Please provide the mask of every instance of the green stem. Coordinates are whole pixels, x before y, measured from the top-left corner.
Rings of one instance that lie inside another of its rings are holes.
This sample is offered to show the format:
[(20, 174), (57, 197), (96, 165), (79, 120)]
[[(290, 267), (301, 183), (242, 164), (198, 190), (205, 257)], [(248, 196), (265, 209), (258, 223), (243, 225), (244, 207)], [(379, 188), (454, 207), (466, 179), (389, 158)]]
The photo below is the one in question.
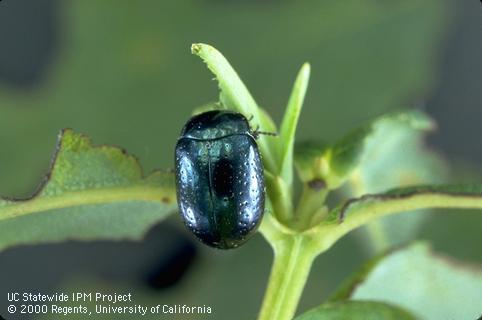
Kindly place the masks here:
[(305, 236), (299, 235), (291, 235), (278, 240), (273, 244), (274, 252), (274, 260), (268, 284), (263, 303), (258, 320), (290, 320), (294, 316), (311, 268), (313, 260), (317, 256), (309, 242), (311, 240)]
[(320, 208), (323, 208), (323, 205), (329, 190), (325, 189), (318, 190), (311, 188), (305, 184), (301, 195), (295, 215), (295, 219), (294, 227), (299, 230), (303, 230), (307, 229), (313, 224), (320, 221), (313, 221), (313, 219), (321, 220), (322, 216), (316, 216), (315, 212), (320, 211)]
[(292, 193), (289, 187), (280, 176), (276, 176), (272, 174), (265, 170), (265, 177), (269, 192), (269, 197), (277, 200), (272, 201), (273, 209), (276, 214), (277, 218), (284, 223), (288, 223), (293, 217), (293, 212)]

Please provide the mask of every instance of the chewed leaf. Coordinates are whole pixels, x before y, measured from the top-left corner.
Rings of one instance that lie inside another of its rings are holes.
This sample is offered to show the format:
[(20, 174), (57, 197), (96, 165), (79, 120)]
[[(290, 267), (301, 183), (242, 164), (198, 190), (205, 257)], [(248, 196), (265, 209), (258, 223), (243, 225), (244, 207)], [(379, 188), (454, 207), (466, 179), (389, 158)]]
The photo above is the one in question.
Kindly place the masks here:
[(476, 268), (433, 253), (428, 245), (424, 243), (416, 243), (412, 245), (377, 258), (374, 262), (370, 262), (358, 276), (354, 277), (352, 283), (346, 283), (334, 298), (338, 300), (352, 299), (357, 300), (376, 300), (401, 306), (421, 319), (477, 319), (481, 313), (480, 297), (482, 297), (482, 269)]
[[(346, 176), (358, 169), (357, 176), (348, 176), (362, 186), (356, 185), (355, 195), (359, 197), (358, 193), (379, 192), (388, 188), (403, 185), (425, 182), (433, 182), (432, 173), (427, 169), (428, 163), (435, 165), (434, 155), (427, 152), (423, 147), (423, 140), (424, 134), (435, 126), (432, 120), (422, 112), (415, 110), (399, 112), (380, 117), (367, 126), (354, 131), (335, 144), (331, 159), (332, 167), (337, 176)], [(441, 166), (435, 166), (434, 170), (439, 170)]]
[(312, 232), (315, 236), (318, 243), (319, 251), (322, 252), (331, 247), (337, 240), (353, 230), (365, 225), (373, 222), (383, 217), (404, 212), (409, 213), (416, 210), (425, 209), (450, 208), (467, 209), (482, 209), (482, 185), (442, 185), (434, 186), (426, 185), (393, 189), (387, 192), (378, 194), (370, 194), (348, 200), (342, 205), (332, 210), (324, 221), (319, 225), (313, 228)]
[(373, 320), (415, 320), (416, 318), (406, 311), (394, 305), (375, 301), (344, 301), (342, 302), (338, 302), (326, 303), (299, 316), (295, 320), (364, 320), (368, 319)]
[[(380, 117), (369, 124), (353, 131), (331, 146), (320, 150), (303, 151), (305, 155), (303, 160), (297, 163), (298, 170), (303, 181), (322, 181), (331, 189), (336, 189), (346, 182), (349, 187), (342, 190), (352, 196), (358, 197), (364, 194), (381, 192), (394, 187), (430, 183), (442, 183), (445, 179), (445, 167), (440, 157), (436, 154), (427, 150), (424, 144), (424, 137), (426, 132), (433, 129), (435, 125), (431, 119), (422, 112), (415, 110), (398, 112)], [(418, 230), (418, 226), (429, 216), (425, 214), (395, 216), (386, 220), (374, 222), (366, 229), (372, 240), (370, 244), (377, 250), (412, 239)]]
[(174, 179), (172, 173), (156, 171), (145, 178), (136, 158), (119, 148), (110, 146), (93, 146), (89, 138), (68, 129), (61, 132), (50, 170), (39, 188), (29, 199), (14, 199), (0, 198), (0, 249), (20, 244), (30, 244), (63, 241), (69, 239), (89, 240), (94, 239), (108, 239), (139, 238), (151, 226), (164, 218), (175, 209)]
[[(419, 111), (405, 111), (382, 116), (371, 123), (355, 130), (345, 136), (331, 146), (326, 146), (317, 142), (309, 142), (301, 145), (297, 148), (296, 165), (301, 178), (305, 182), (315, 179), (324, 180), (330, 189), (336, 189), (349, 179), (359, 188), (355, 192), (377, 192), (369, 190), (376, 185), (381, 190), (405, 183), (409, 183), (432, 182), (431, 178), (424, 179), (424, 173), (428, 165), (421, 166), (420, 163), (430, 162), (437, 170), (440, 166), (432, 159), (433, 155), (424, 153), (421, 147), (421, 133), (432, 128), (433, 124), (429, 118)], [(386, 176), (386, 172), (390, 172), (390, 176)], [(379, 180), (383, 180), (381, 184)]]
[[(358, 196), (369, 193), (377, 193), (395, 187), (431, 183), (443, 183), (446, 177), (444, 162), (437, 154), (427, 149), (424, 144), (424, 138), (427, 131), (432, 130), (435, 126), (434, 122), (426, 115), (418, 111), (412, 111), (381, 118), (374, 123), (372, 132), (366, 140), (359, 167), (349, 180), (352, 196)], [(387, 246), (399, 244), (414, 238), (418, 231), (421, 224), (428, 219), (429, 215), (420, 213), (415, 215), (395, 216), (368, 226), (367, 230), (372, 239), (372, 243), (379, 250)]]
[(340, 209), (336, 209), (331, 213), (338, 216), (339, 221), (353, 223), (362, 220), (366, 223), (382, 216), (405, 211), (429, 208), (482, 208), (482, 185), (425, 185), (393, 189), (387, 192), (379, 194), (368, 194), (361, 197), (348, 200)]
[[(255, 129), (258, 128), (263, 131), (270, 132), (276, 132), (276, 127), (270, 116), (259, 107), (235, 71), (223, 55), (213, 47), (206, 44), (199, 44), (193, 44), (191, 49), (192, 53), (197, 55), (206, 63), (208, 67), (215, 75), (219, 85), (220, 93), (220, 101), (226, 108), (240, 112), (248, 118), (252, 118), (250, 123)], [(276, 151), (276, 142), (270, 137), (260, 136), (258, 142), (265, 164), (266, 169), (273, 173), (278, 172), (278, 163), (275, 159)]]

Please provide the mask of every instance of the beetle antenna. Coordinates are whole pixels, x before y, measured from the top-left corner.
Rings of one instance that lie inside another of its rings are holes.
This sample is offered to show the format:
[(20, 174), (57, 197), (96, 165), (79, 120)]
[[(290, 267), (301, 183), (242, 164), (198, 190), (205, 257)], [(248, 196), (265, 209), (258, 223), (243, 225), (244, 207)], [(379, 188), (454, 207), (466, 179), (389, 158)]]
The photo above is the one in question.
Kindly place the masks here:
[(278, 136), (278, 133), (274, 132), (270, 132), (260, 131), (256, 130), (256, 134), (259, 135), (277, 136)]
[(278, 135), (276, 132), (271, 132), (259, 131), (259, 125), (257, 125), (256, 129), (253, 131), (252, 132), (253, 136), (257, 139), (259, 136), (260, 135), (279, 136)]

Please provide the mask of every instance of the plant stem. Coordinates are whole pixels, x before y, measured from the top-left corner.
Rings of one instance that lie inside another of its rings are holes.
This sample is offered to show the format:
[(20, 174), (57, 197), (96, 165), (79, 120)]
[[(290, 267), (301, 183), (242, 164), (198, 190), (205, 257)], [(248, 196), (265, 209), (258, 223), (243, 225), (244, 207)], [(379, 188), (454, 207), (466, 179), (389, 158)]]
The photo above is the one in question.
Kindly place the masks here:
[(268, 284), (263, 303), (258, 320), (288, 320), (292, 319), (296, 311), (302, 292), (307, 280), (316, 252), (310, 245), (310, 239), (302, 235), (298, 235), (280, 238), (273, 244), (274, 252), (274, 260)]
[(313, 221), (315, 212), (322, 207), (328, 193), (327, 189), (316, 190), (310, 187), (305, 184), (301, 195), (295, 215), (295, 221), (294, 225), (296, 229), (301, 230), (309, 228)]
[(265, 170), (265, 175), (266, 181), (270, 191), (269, 195), (271, 199), (277, 199), (274, 201), (272, 201), (273, 208), (277, 215), (277, 218), (284, 223), (288, 223), (293, 217), (293, 212), (292, 193), (289, 188), (281, 177), (273, 175), (266, 171)]

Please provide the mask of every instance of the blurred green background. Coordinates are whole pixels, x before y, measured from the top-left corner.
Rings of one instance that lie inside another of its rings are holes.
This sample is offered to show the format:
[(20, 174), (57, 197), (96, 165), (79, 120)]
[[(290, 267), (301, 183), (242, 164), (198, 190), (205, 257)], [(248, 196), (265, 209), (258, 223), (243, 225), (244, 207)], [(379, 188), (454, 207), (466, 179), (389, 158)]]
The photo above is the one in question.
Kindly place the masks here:
[[(279, 122), (298, 68), (307, 60), (312, 66), (312, 76), (298, 131), (298, 138), (316, 138), (331, 141), (353, 128), (387, 111), (404, 107), (420, 107), (438, 121), (439, 128), (428, 140), (429, 146), (443, 154), (452, 168), (452, 182), (481, 181), (480, 166), (482, 159), (480, 120), (482, 116), (482, 55), (480, 7), (478, 3), (430, 0), (386, 1), (377, 0), (317, 1), (264, 0), (254, 1), (193, 0), (189, 1), (90, 1), (4, 0), (0, 5), (0, 195), (25, 196), (33, 191), (48, 167), (58, 131), (65, 126), (90, 135), (96, 143), (120, 145), (138, 157), (146, 172), (173, 166), (173, 149), (180, 129), (195, 107), (217, 99), (217, 88), (212, 76), (199, 59), (189, 53), (191, 42), (204, 42), (216, 46), (228, 59), (261, 105)], [(200, 318), (219, 319), (253, 319), (259, 307), (269, 271), (271, 251), (260, 235), (239, 250), (221, 252), (202, 247), (188, 234), (175, 216), (151, 230), (143, 242), (121, 242), (69, 243), (12, 248), (0, 254), (0, 297), (9, 291), (30, 290), (48, 292), (67, 287), (89, 290), (94, 284), (109, 291), (119, 287), (132, 291), (134, 296), (159, 303), (211, 305), (214, 313)], [(434, 215), (422, 228), (418, 237), (431, 240), (436, 249), (461, 259), (482, 263), (482, 256), (477, 246), (482, 240), (479, 228), (482, 218), (467, 212)], [(357, 237), (349, 236), (316, 261), (299, 310), (317, 305), (348, 275), (369, 257)], [(0, 314), (7, 307), (3, 298), (0, 302)]]

